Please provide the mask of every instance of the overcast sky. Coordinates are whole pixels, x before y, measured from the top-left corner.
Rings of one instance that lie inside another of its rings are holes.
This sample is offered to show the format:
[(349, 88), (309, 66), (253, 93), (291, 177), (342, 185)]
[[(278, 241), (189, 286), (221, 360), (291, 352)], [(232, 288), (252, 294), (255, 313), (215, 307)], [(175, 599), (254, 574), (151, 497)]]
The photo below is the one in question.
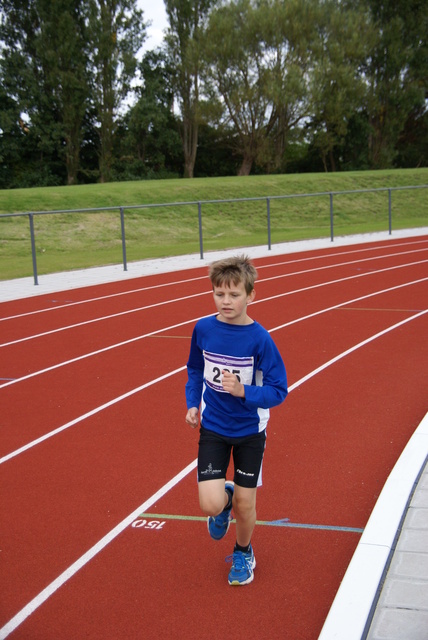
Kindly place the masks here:
[(150, 27), (148, 27), (147, 32), (148, 37), (144, 46), (145, 49), (154, 49), (162, 43), (163, 37), (163, 31), (167, 26), (167, 20), (165, 10), (165, 6), (163, 0), (137, 0), (138, 8), (142, 9), (144, 13), (144, 18), (146, 22), (151, 21), (152, 23)]

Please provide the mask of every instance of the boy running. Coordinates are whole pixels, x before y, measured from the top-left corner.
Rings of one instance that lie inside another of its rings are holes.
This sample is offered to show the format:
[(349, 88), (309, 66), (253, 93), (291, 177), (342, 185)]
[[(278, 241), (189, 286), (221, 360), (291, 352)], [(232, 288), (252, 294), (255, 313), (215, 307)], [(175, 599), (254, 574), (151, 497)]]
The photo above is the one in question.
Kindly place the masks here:
[[(198, 486), (200, 507), (208, 516), (208, 529), (212, 539), (219, 540), (228, 532), (232, 507), (236, 520), (236, 539), (228, 581), (230, 585), (245, 585), (253, 580), (256, 563), (251, 540), (256, 521), (256, 488), (261, 485), (261, 473), (270, 408), (283, 402), (287, 394), (287, 383), (285, 367), (276, 345), (266, 330), (247, 315), (247, 305), (255, 299), (254, 283), (257, 277), (256, 269), (246, 255), (217, 261), (211, 265), (209, 276), (212, 284), (214, 301), (218, 315), (200, 319), (194, 327), (187, 366), (188, 380), (186, 385), (187, 423), (195, 429), (198, 425), (199, 406), (201, 423), (198, 457)], [(234, 482), (225, 481), (232, 451), (234, 463)]]

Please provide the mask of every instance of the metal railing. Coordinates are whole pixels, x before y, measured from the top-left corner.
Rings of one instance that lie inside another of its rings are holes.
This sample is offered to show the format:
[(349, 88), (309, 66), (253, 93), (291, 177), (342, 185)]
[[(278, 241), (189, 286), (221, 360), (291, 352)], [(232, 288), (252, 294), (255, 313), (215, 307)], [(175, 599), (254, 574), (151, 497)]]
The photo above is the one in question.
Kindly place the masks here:
[(127, 259), (125, 225), (125, 211), (128, 210), (170, 207), (197, 206), (198, 214), (199, 242), (200, 258), (204, 258), (202, 219), (202, 206), (206, 205), (258, 201), (266, 201), (266, 225), (268, 250), (272, 249), (271, 232), (271, 216), (270, 209), (271, 201), (276, 200), (325, 196), (329, 198), (330, 214), (330, 236), (332, 243), (334, 239), (334, 197), (341, 195), (381, 192), (388, 192), (388, 229), (390, 236), (392, 232), (392, 191), (418, 189), (426, 189), (428, 185), (417, 185), (413, 186), (404, 186), (338, 191), (319, 192), (299, 194), (294, 194), (218, 200), (208, 200), (181, 202), (107, 207), (84, 209), (42, 211), (15, 213), (0, 214), (0, 218), (28, 216), (29, 222), (33, 271), (34, 284), (38, 286), (38, 279), (36, 249), (36, 242), (34, 226), (34, 217), (42, 215), (52, 215), (76, 213), (92, 213), (112, 211), (119, 211), (120, 216), (123, 270), (127, 272)]

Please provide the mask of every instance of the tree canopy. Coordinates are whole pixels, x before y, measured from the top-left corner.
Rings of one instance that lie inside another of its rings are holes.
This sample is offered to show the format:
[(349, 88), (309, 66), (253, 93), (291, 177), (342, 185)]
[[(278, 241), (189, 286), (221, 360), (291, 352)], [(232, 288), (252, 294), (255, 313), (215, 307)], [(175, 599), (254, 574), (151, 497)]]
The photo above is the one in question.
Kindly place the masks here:
[(428, 0), (193, 0), (164, 0), (168, 24), (163, 45), (158, 50), (142, 52), (146, 36), (145, 17), (132, 0), (0, 0), (0, 188), (115, 180), (299, 171), (333, 171), (353, 169), (426, 166), (428, 142), (427, 102), (428, 58)]

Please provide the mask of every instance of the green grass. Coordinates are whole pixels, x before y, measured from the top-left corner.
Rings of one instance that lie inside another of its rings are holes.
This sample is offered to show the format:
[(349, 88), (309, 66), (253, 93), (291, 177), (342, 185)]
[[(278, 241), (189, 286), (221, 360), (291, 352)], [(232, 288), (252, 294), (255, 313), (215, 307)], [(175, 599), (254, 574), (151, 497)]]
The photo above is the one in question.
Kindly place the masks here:
[[(148, 181), (0, 191), (0, 214), (95, 208), (103, 210), (97, 213), (74, 213), (34, 216), (38, 274), (122, 262), (122, 251), (119, 206), (126, 206), (248, 198), (264, 198), (260, 201), (202, 204), (204, 251), (267, 244), (267, 196), (281, 196), (293, 194), (336, 192), (351, 190), (428, 185), (428, 169), (387, 171), (240, 177), (182, 180)], [(124, 210), (128, 261), (199, 252), (198, 208), (195, 204)], [(330, 236), (330, 200), (328, 195), (270, 200), (272, 243)], [(334, 235), (343, 235), (388, 229), (388, 192), (334, 195)], [(28, 215), (15, 218), (8, 217), (0, 218), (0, 280), (32, 275), (32, 267)], [(393, 229), (428, 226), (428, 189), (392, 191)]]

